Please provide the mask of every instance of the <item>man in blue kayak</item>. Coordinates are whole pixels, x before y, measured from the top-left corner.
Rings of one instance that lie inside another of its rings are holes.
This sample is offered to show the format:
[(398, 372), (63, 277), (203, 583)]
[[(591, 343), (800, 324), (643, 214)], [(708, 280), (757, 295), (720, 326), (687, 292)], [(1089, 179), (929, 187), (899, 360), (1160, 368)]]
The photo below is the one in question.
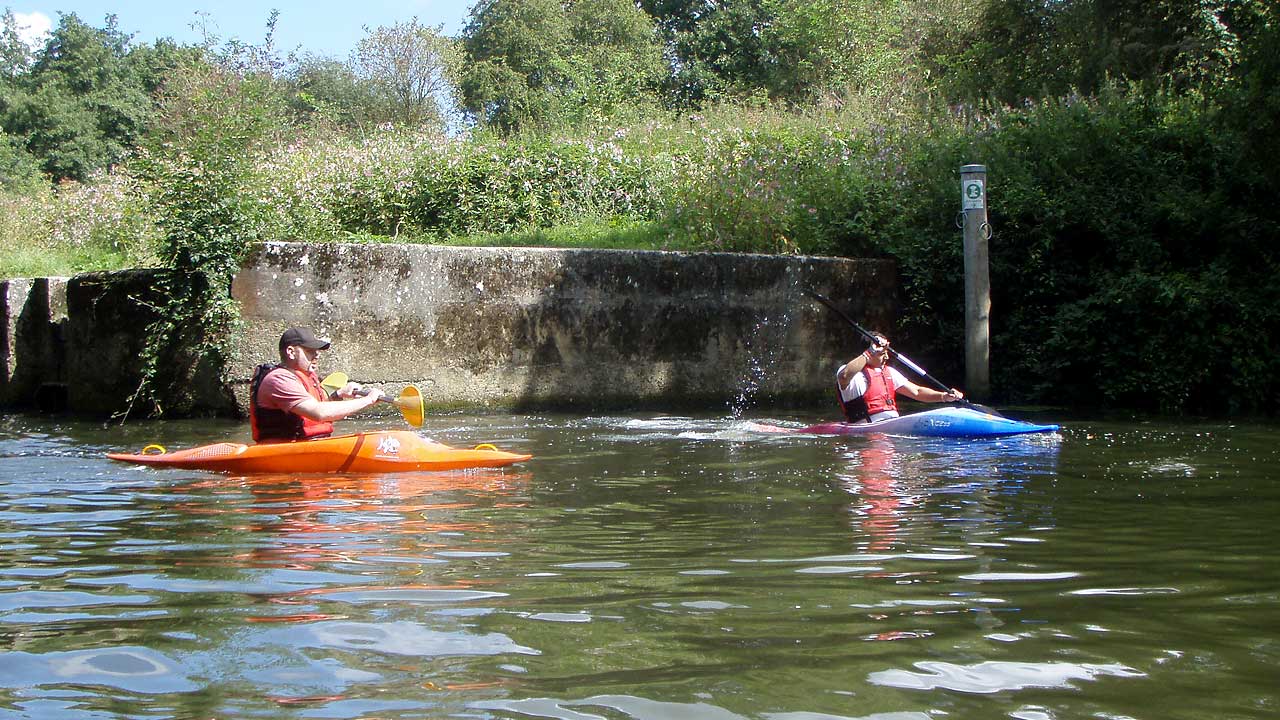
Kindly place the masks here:
[(312, 439), (329, 436), (333, 431), (333, 422), (372, 405), (383, 395), (376, 388), (363, 395), (359, 385), (350, 382), (330, 396), (320, 384), (316, 371), (316, 362), (319, 352), (330, 347), (330, 341), (316, 337), (308, 328), (289, 328), (279, 340), (280, 364), (259, 365), (251, 384), (250, 399), (250, 419), (254, 440), (260, 442), (275, 442)]
[(930, 403), (954, 402), (964, 398), (963, 393), (953, 388), (945, 392), (919, 386), (909, 380), (896, 369), (888, 365), (890, 341), (880, 333), (874, 333), (875, 340), (868, 349), (839, 368), (836, 374), (840, 403), (848, 422), (874, 422), (899, 416), (895, 395), (900, 393), (918, 401)]

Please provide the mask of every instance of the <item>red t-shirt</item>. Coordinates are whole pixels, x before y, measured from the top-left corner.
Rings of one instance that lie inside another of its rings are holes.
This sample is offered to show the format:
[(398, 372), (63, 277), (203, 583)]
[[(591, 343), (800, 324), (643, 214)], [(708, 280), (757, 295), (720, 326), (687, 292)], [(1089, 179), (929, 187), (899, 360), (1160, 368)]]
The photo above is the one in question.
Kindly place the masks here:
[(258, 392), (258, 403), (260, 407), (291, 412), (300, 403), (308, 399), (316, 399), (308, 391), (300, 378), (293, 372), (285, 368), (279, 368), (267, 374), (260, 385)]

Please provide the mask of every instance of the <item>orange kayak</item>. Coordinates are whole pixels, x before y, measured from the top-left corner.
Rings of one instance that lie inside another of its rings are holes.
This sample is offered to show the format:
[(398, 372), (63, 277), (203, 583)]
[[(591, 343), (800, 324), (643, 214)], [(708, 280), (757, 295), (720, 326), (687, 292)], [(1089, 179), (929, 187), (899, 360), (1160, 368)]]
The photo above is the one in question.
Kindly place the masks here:
[(247, 445), (236, 443), (218, 443), (170, 452), (159, 446), (148, 446), (140, 454), (110, 453), (106, 457), (120, 461), (150, 466), (241, 473), (372, 473), (447, 470), (504, 466), (528, 460), (532, 455), (504, 452), (486, 444), (472, 449), (456, 448), (426, 439), (410, 430), (368, 432), (306, 441)]

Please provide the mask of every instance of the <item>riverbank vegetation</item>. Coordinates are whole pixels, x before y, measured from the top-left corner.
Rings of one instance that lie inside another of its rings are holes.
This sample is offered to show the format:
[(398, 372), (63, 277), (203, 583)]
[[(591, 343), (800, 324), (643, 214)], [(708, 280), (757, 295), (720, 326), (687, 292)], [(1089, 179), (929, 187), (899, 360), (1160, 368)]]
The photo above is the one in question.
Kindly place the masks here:
[(235, 321), (221, 289), (247, 245), (264, 240), (556, 245), (893, 257), (902, 272), (902, 339), (954, 378), (964, 320), (957, 168), (972, 161), (988, 166), (992, 242), (994, 389), (1000, 400), (1216, 413), (1280, 410), (1277, 246), (1279, 173), (1269, 160), (1280, 148), (1280, 18), (1268, 2), (1040, 0), (805, 0), (717, 3), (610, 0), (484, 0), (458, 39), (414, 22), (373, 30), (346, 61), (274, 48), (272, 14), (260, 45), (210, 38), (201, 46), (134, 45), (109, 17), (101, 28), (67, 14), (42, 48), (22, 45), (8, 13), (0, 40), (0, 272), (9, 277), (152, 264), (179, 271), (165, 326), (153, 328), (155, 357), (182, 328)]

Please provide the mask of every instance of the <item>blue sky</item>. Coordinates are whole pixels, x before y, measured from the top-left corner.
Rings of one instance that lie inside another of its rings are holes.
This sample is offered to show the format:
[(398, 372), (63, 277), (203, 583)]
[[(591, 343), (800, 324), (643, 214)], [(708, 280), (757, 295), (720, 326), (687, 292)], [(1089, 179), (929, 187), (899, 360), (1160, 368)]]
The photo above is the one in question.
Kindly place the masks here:
[(365, 34), (363, 27), (385, 26), (417, 17), (421, 23), (433, 26), (442, 25), (445, 35), (456, 35), (464, 28), (475, 0), (267, 0), (263, 2), (243, 0), (204, 0), (197, 2), (162, 0), (71, 1), (66, 0), (0, 0), (0, 7), (12, 10), (21, 25), (29, 25), (34, 33), (58, 23), (59, 13), (74, 13), (90, 26), (101, 27), (107, 14), (117, 15), (119, 30), (135, 35), (135, 42), (146, 43), (168, 36), (181, 43), (199, 43), (203, 35), (191, 25), (202, 19), (221, 40), (236, 38), (248, 44), (259, 44), (264, 40), (266, 23), (273, 8), (281, 12), (276, 28), (276, 48), (285, 53), (300, 47), (303, 51), (345, 60)]

